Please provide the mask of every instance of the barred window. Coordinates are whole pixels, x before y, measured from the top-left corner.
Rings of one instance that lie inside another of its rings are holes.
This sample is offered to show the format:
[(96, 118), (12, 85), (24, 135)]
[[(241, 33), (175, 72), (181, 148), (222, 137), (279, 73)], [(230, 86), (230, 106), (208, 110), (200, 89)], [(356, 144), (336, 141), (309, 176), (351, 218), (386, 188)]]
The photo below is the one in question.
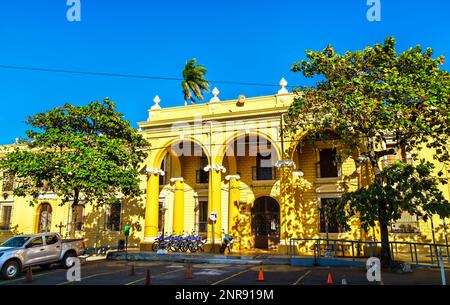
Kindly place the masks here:
[(121, 220), (122, 204), (111, 204), (106, 211), (105, 224), (106, 229), (112, 231), (120, 231), (121, 224)]
[(84, 205), (77, 204), (72, 210), (72, 220), (74, 227), (75, 231), (81, 231), (83, 227), (84, 213)]
[(320, 198), (320, 233), (342, 233), (343, 231), (342, 227), (339, 225), (335, 214), (338, 198)]
[(12, 208), (14, 208), (10, 205), (4, 205), (0, 206), (0, 230), (10, 230), (11, 222)]
[(2, 191), (5, 192), (10, 192), (14, 191), (15, 183), (15, 179), (14, 175), (3, 173)]

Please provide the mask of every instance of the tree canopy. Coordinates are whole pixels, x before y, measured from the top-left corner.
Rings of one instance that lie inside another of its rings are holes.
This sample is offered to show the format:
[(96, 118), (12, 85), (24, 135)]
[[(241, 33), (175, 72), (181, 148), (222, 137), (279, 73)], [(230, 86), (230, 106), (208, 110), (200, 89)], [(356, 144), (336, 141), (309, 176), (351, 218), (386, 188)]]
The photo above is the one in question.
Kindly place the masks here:
[(117, 111), (114, 103), (107, 98), (102, 101), (92, 102), (84, 106), (75, 106), (68, 104), (43, 113), (39, 113), (27, 119), (27, 123), (33, 128), (27, 131), (28, 138), (21, 141), (23, 144), (16, 147), (0, 160), (0, 169), (6, 173), (15, 177), (16, 186), (13, 194), (18, 197), (31, 196), (31, 204), (35, 203), (40, 193), (44, 190), (56, 193), (61, 199), (63, 204), (71, 202), (74, 207), (81, 201), (88, 203), (95, 203), (99, 205), (117, 203), (117, 196), (138, 196), (142, 192), (139, 187), (139, 166), (147, 154), (145, 150), (148, 145), (141, 135), (124, 119), (122, 114)]
[(202, 92), (208, 92), (209, 82), (205, 79), (205, 75), (207, 71), (203, 65), (196, 65), (196, 59), (194, 58), (187, 62), (182, 72), (183, 80), (181, 84), (184, 97), (185, 105), (186, 105), (188, 100), (195, 104), (195, 100), (191, 93), (193, 93), (196, 98), (201, 101), (203, 100)]
[[(421, 149), (428, 148), (433, 152), (436, 160), (447, 164), (450, 159), (449, 151), (450, 119), (450, 74), (440, 68), (444, 63), (444, 56), (433, 58), (432, 48), (423, 49), (417, 46), (398, 54), (395, 46), (396, 42), (394, 38), (387, 38), (384, 43), (366, 47), (363, 51), (348, 51), (343, 55), (337, 54), (332, 46), (327, 46), (323, 51), (306, 51), (307, 59), (294, 63), (292, 71), (301, 73), (308, 78), (318, 77), (318, 81), (315, 87), (301, 87), (295, 89), (296, 96), (286, 118), (288, 127), (293, 136), (299, 133), (306, 133), (311, 141), (331, 142), (333, 146), (341, 147), (339, 159), (349, 155), (356, 156), (355, 161), (357, 167), (368, 166), (374, 174), (372, 184), (345, 195), (338, 214), (344, 226), (349, 216), (359, 214), (363, 227), (374, 226), (375, 221), (379, 221), (382, 241), (382, 261), (386, 264), (391, 262), (388, 239), (388, 223), (399, 219), (403, 210), (420, 215), (438, 214), (442, 217), (449, 217), (449, 204), (444, 198), (437, 187), (438, 180), (433, 175), (433, 164), (423, 161), (419, 162)], [(411, 160), (416, 164), (399, 163), (383, 169), (380, 161), (382, 157), (396, 152), (385, 147), (387, 143), (410, 154)], [(438, 168), (438, 177), (443, 175), (442, 169)]]
[(322, 77), (315, 87), (300, 87), (295, 90), (298, 94), (288, 113), (289, 128), (292, 132), (305, 131), (315, 140), (329, 140), (329, 129), (337, 135), (335, 142), (347, 146), (352, 150), (360, 150), (377, 170), (380, 156), (375, 150), (389, 139), (393, 139), (396, 146), (414, 152), (422, 148), (422, 144), (434, 150), (436, 159), (444, 162), (449, 160), (448, 143), (450, 132), (450, 76), (448, 72), (439, 68), (444, 62), (444, 57), (432, 58), (433, 50), (428, 48), (424, 51), (419, 45), (397, 55), (395, 38), (386, 38), (384, 45), (378, 43), (373, 47), (369, 46), (362, 51), (347, 52), (343, 55), (336, 54), (333, 47), (329, 46), (322, 51), (306, 51), (307, 59), (293, 64), (292, 71), (301, 72), (307, 77)]

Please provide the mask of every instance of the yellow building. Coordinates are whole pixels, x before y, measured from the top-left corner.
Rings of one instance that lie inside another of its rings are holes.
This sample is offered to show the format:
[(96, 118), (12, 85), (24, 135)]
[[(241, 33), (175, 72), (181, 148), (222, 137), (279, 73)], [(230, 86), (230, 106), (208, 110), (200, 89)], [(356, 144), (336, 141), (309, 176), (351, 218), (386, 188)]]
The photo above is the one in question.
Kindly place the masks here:
[[(163, 231), (169, 233), (198, 232), (208, 237), (208, 243), (221, 244), (222, 231), (231, 233), (236, 239), (234, 251), (264, 249), (272, 252), (287, 253), (290, 238), (325, 238), (327, 229), (329, 237), (357, 240), (373, 240), (380, 237), (376, 229), (366, 233), (360, 229), (358, 219), (353, 219), (350, 232), (342, 232), (338, 226), (325, 220), (319, 209), (322, 205), (331, 204), (346, 191), (353, 190), (366, 184), (371, 175), (369, 171), (356, 169), (353, 157), (349, 157), (340, 164), (335, 163), (336, 149), (324, 144), (311, 144), (300, 134), (294, 141), (283, 132), (286, 128), (283, 116), (293, 101), (294, 95), (286, 90), (287, 82), (283, 79), (280, 83), (281, 88), (275, 95), (247, 98), (241, 94), (236, 100), (221, 101), (216, 87), (212, 92), (214, 96), (208, 103), (174, 107), (161, 107), (159, 97), (155, 97), (154, 104), (148, 111), (148, 120), (139, 124), (140, 132), (151, 145), (149, 156), (143, 166), (141, 182), (146, 195), (131, 201), (124, 200), (121, 209), (116, 208), (80, 206), (73, 212), (69, 205), (60, 207), (57, 195), (43, 191), (36, 206), (28, 206), (26, 198), (16, 198), (11, 195), (14, 180), (6, 177), (2, 186), (0, 201), (0, 241), (13, 234), (55, 231), (67, 236), (75, 225), (76, 236), (85, 238), (88, 246), (116, 246), (119, 239), (123, 239), (123, 226), (128, 224), (132, 226), (130, 244), (148, 251), (153, 241)], [(431, 223), (422, 221), (406, 213), (391, 229), (391, 240), (432, 242)], [(444, 224), (435, 216), (434, 222), (436, 241), (444, 243)], [(217, 220), (214, 226), (208, 218), (213, 211), (217, 214)], [(442, 188), (448, 199), (450, 195), (449, 185)], [(424, 156), (431, 160), (431, 154), (425, 152)], [(390, 163), (392, 158), (387, 158), (383, 162)], [(3, 152), (7, 151), (11, 146), (5, 146)]]

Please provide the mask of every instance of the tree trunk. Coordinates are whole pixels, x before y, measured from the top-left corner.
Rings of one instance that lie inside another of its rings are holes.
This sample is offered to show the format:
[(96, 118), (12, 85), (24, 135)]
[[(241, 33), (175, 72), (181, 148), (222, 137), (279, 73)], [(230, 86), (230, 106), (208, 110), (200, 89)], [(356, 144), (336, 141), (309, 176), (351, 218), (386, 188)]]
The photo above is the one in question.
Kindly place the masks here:
[(379, 218), (380, 225), (381, 241), (381, 263), (383, 268), (387, 268), (391, 266), (391, 256), (389, 240), (388, 224), (386, 220), (386, 203), (384, 202), (380, 203)]
[[(388, 224), (387, 209), (387, 202), (381, 201), (379, 204), (378, 218), (380, 226), (381, 244), (381, 264), (383, 268), (387, 268), (391, 266), (391, 256), (389, 240)], [(381, 170), (378, 165), (377, 159), (372, 159), (371, 161), (375, 174), (375, 181), (381, 185), (383, 181), (380, 181), (380, 174)]]
[(70, 216), (71, 217), (70, 226), (70, 233), (69, 233), (71, 238), (74, 238), (75, 234), (75, 222), (76, 220), (74, 216), (75, 216), (76, 207), (78, 206), (79, 202), (79, 190), (77, 189), (74, 190), (74, 195), (73, 202), (71, 206), (71, 210), (72, 212)]

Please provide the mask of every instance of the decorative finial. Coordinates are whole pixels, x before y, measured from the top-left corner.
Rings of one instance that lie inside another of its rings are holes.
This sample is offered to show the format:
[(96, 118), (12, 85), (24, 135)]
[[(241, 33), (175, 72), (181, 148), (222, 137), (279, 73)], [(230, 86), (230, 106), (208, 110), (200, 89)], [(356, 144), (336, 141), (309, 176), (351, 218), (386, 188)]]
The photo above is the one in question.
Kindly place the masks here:
[(281, 88), (278, 92), (278, 94), (284, 94), (289, 93), (287, 89), (284, 87), (286, 87), (288, 83), (285, 79), (286, 78), (282, 78), (279, 83), (279, 84)]
[(218, 96), (220, 93), (220, 92), (217, 88), (216, 86), (212, 91), (213, 96), (214, 94), (213, 98), (210, 99), (210, 102), (218, 102), (221, 100), (218, 97)]
[(161, 101), (158, 95), (156, 95), (154, 99), (153, 98), (153, 102), (156, 104), (152, 106), (151, 109), (152, 110), (162, 109), (161, 108), (159, 105), (160, 101)]

